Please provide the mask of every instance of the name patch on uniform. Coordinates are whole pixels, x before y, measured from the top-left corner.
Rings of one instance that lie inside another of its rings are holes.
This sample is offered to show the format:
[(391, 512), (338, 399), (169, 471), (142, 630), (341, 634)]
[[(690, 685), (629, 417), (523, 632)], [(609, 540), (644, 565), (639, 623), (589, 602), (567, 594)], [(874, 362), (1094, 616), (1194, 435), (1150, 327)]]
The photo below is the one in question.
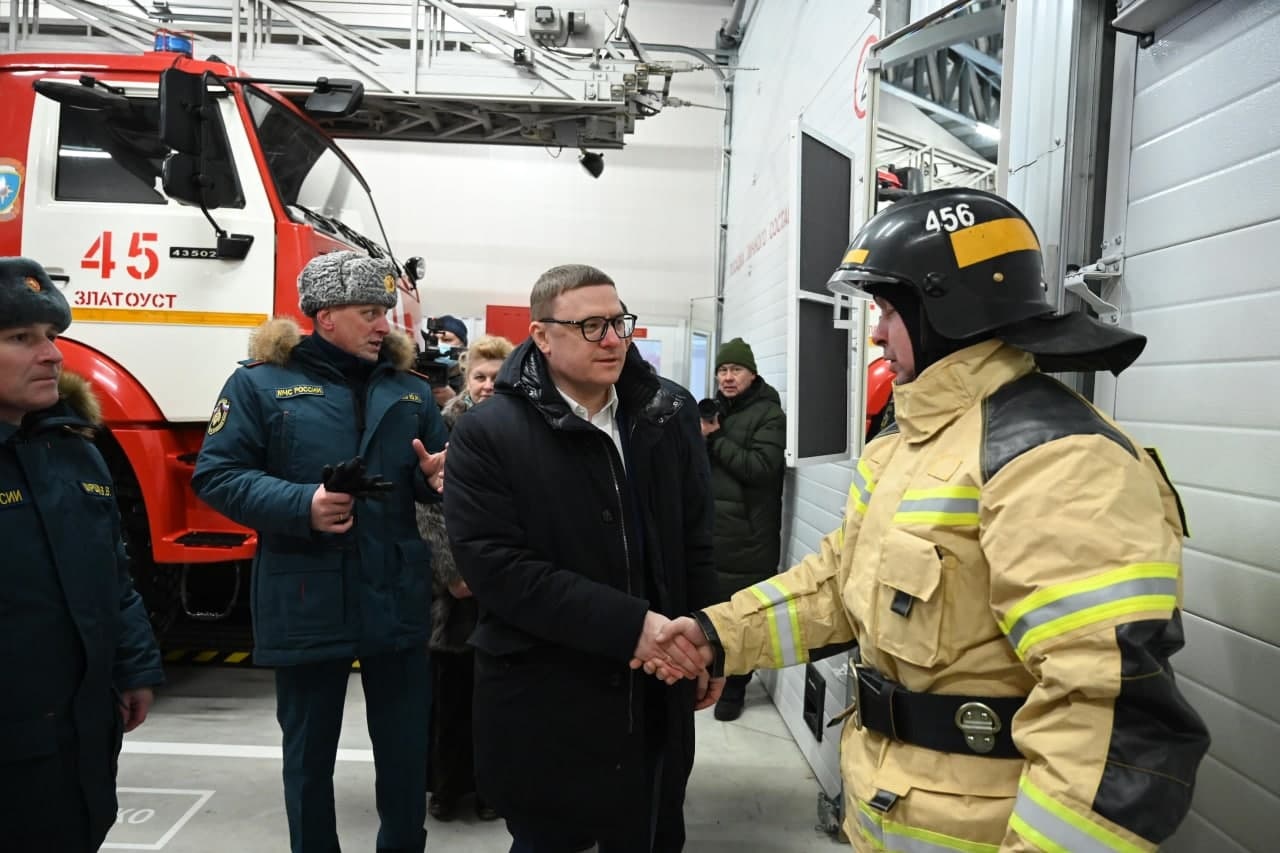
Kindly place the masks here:
[(402, 402), (422, 403), (422, 397), (416, 393), (407, 393), (398, 400)]
[(86, 482), (81, 482), (81, 486), (86, 493), (102, 497), (111, 497), (113, 493), (112, 488), (108, 485)]
[(276, 388), (275, 395), (277, 399), (285, 399), (300, 396), (324, 396), (325, 392), (323, 387), (315, 385), (298, 385), (286, 388)]
[(6, 507), (20, 505), (26, 502), (24, 496), (20, 489), (6, 489), (0, 488), (0, 507)]

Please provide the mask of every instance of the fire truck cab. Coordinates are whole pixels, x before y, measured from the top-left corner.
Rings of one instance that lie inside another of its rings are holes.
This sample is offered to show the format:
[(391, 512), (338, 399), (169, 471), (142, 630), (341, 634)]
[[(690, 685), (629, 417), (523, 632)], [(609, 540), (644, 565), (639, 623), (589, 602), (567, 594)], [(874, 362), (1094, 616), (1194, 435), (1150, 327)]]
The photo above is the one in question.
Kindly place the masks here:
[[(115, 474), (139, 586), (153, 611), (176, 608), (174, 569), (251, 559), (257, 538), (200, 502), (189, 487), (195, 459), (217, 391), (246, 351), (251, 330), (272, 316), (298, 316), (296, 280), (306, 262), (319, 253), (346, 248), (394, 259), (365, 180), (329, 136), (288, 99), (217, 61), (196, 61), (181, 53), (161, 51), (145, 54), (0, 54), (0, 255), (27, 255), (45, 266), (72, 306), (73, 323), (61, 341), (66, 369), (88, 378), (101, 402), (106, 429), (100, 444)], [(403, 275), (392, 324), (415, 330), (421, 315), (413, 277)], [(321, 82), (321, 109), (334, 107), (334, 90)], [(359, 83), (336, 100), (359, 101)]]

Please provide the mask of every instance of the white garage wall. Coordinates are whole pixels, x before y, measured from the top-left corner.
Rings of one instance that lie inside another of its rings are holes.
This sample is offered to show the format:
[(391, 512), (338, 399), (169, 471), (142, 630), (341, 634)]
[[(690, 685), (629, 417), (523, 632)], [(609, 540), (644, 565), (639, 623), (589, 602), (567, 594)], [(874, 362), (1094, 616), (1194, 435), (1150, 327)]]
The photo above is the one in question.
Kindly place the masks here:
[[(352, 140), (342, 143), (371, 186), (398, 255), (422, 255), (427, 261), (427, 278), (423, 298), (427, 312), (483, 316), (486, 304), (526, 305), (533, 281), (546, 267), (569, 262), (591, 263), (614, 277), (626, 302), (648, 323), (687, 319), (692, 298), (714, 295), (718, 192), (724, 113), (718, 108), (668, 108), (657, 116), (640, 121), (623, 151), (604, 151), (605, 172), (595, 181), (579, 166), (577, 150)], [(628, 25), (639, 41), (709, 48), (731, 4), (724, 2), (645, 2), (633, 3)], [(712, 71), (679, 74), (672, 86), (672, 95), (709, 107), (723, 107), (724, 96)], [(696, 60), (681, 54), (655, 54), (673, 59)]]
[(1117, 380), (1100, 376), (1096, 395), (1141, 442), (1158, 447), (1185, 503), (1191, 535), (1184, 548), (1186, 649), (1172, 659), (1182, 687), (1209, 725), (1214, 743), (1199, 773), (1193, 811), (1167, 851), (1274, 851), (1280, 826), (1280, 530), (1280, 223), (1280, 24), (1280, 1), (1225, 0), (1206, 4), (1137, 54), (1136, 87), (1132, 95), (1133, 111), (1124, 273), (1119, 295), (1125, 324), (1151, 339), (1141, 359)]
[[(786, 336), (789, 226), (770, 229), (789, 204), (792, 176), (791, 151), (788, 136), (795, 119), (849, 149), (862, 149), (853, 111), (855, 66), (867, 34), (878, 31), (879, 21), (866, 14), (867, 4), (836, 0), (761, 0), (748, 26), (738, 63), (759, 71), (741, 71), (736, 76), (728, 225), (729, 274), (726, 281), (722, 340), (741, 335), (752, 345), (760, 374), (786, 398), (788, 354)], [(822, 537), (839, 526), (851, 477), (849, 463), (816, 465), (788, 471), (784, 510), (784, 564), (791, 565), (816, 549)], [(824, 742), (817, 742), (802, 720), (804, 677), (803, 666), (766, 676), (781, 714), (829, 796), (841, 792), (836, 731), (827, 731)], [(827, 683), (825, 720), (839, 713), (845, 704), (844, 660), (842, 656), (816, 664)]]

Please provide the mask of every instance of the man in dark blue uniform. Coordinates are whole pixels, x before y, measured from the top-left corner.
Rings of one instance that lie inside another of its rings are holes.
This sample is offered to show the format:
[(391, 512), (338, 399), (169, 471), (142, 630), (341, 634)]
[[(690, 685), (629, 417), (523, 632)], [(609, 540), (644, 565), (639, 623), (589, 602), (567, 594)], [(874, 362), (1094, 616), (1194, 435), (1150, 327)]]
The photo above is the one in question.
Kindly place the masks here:
[(430, 555), (416, 528), (414, 502), (439, 499), (446, 433), (426, 379), (409, 371), (415, 353), (409, 338), (390, 329), (386, 313), (397, 301), (396, 275), (390, 263), (351, 252), (333, 252), (312, 260), (299, 278), (300, 309), (313, 320), (315, 334), (303, 337), (292, 320), (273, 320), (254, 332), (250, 360), (232, 374), (215, 405), (192, 481), (199, 496), (232, 519), (259, 532), (259, 549), (254, 561), (252, 606), (256, 663), (276, 667), (277, 715), (283, 734), (285, 799), (293, 853), (331, 853), (338, 850), (332, 779), (351, 661), (359, 657), (375, 763), (379, 851), (422, 851), (425, 846), (427, 732), (430, 686), (426, 642), (429, 630)]
[(116, 818), (116, 772), (122, 734), (143, 723), (153, 700), (152, 687), (162, 682), (160, 655), (143, 605), (130, 580), (112, 481), (104, 461), (92, 442), (98, 408), (82, 378), (61, 373), (62, 357), (54, 342), (72, 321), (67, 303), (40, 265), (24, 258), (0, 258), (0, 540), (5, 550), (0, 598), (0, 653), (11, 689), (0, 711), (0, 847), (7, 853), (80, 853), (97, 850)]

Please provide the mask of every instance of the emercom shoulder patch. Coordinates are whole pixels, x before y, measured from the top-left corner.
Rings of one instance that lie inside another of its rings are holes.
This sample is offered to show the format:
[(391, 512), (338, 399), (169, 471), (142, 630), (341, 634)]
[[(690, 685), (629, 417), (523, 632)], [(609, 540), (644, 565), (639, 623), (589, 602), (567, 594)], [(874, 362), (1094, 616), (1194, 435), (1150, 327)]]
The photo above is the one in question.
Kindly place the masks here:
[(226, 424), (229, 415), (230, 405), (228, 398), (223, 397), (218, 400), (214, 408), (210, 418), (207, 430), (207, 434), (211, 436), (221, 431)]

